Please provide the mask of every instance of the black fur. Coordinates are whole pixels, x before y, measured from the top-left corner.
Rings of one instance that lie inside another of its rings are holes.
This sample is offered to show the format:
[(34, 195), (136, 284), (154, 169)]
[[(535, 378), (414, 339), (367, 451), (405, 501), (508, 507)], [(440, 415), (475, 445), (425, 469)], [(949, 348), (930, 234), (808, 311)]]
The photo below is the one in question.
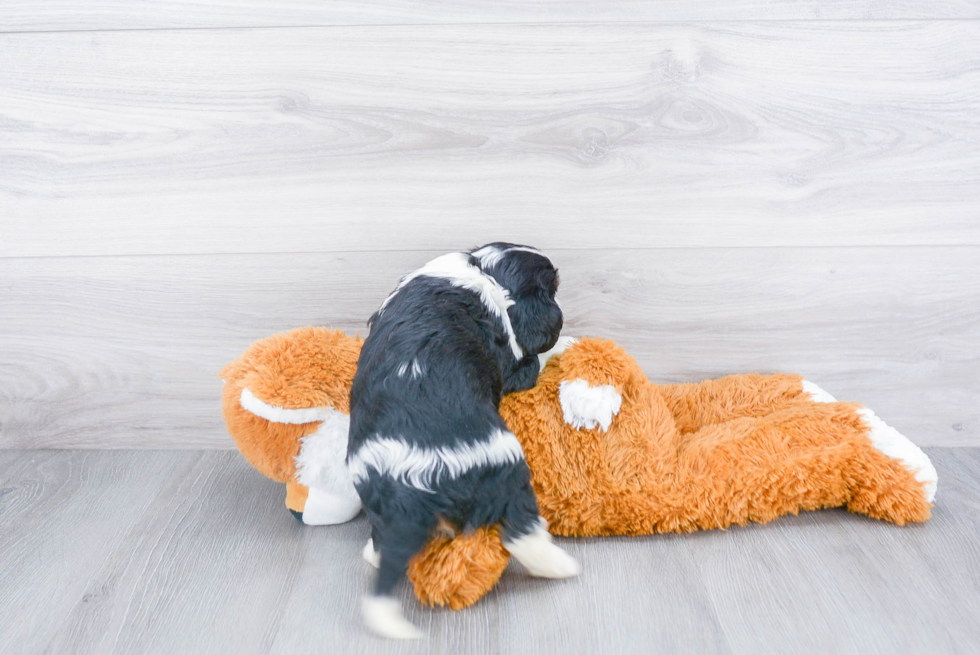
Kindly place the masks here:
[[(351, 391), (351, 417), (348, 458), (355, 454), (365, 443), (380, 435), (430, 449), (486, 441), (494, 429), (507, 429), (497, 410), (503, 393), (533, 387), (538, 373), (537, 354), (554, 346), (562, 326), (562, 313), (554, 299), (558, 283), (557, 272), (544, 255), (514, 250), (484, 270), (508, 291), (515, 304), (507, 310), (524, 357), (516, 359), (501, 320), (488, 311), (477, 293), (452, 285), (448, 280), (424, 276), (413, 279), (390, 299), (383, 311), (370, 319), (371, 331), (363, 346)], [(521, 458), (517, 463), (473, 468), (454, 479), (445, 478), (430, 491), (421, 490), (372, 471), (355, 485), (371, 522), (375, 549), (381, 554), (381, 566), (374, 593), (388, 595), (405, 573), (409, 558), (421, 549), (442, 517), (461, 529), (500, 523), (509, 541), (532, 531), (537, 525), (538, 511), (526, 462)], [(413, 377), (410, 363), (417, 362), (423, 372)], [(512, 244), (492, 244), (504, 250)]]

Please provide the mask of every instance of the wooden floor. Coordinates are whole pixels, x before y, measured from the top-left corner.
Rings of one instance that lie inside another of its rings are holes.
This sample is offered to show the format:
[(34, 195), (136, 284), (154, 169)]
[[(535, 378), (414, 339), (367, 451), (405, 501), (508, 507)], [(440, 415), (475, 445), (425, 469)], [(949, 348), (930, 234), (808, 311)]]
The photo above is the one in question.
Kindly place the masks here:
[(384, 642), (365, 633), (356, 615), (357, 602), (373, 572), (358, 556), (369, 532), (363, 516), (346, 525), (315, 528), (300, 525), (283, 508), (280, 487), (260, 476), (236, 453), (208, 451), (0, 451), (0, 649), (5, 655), (45, 653), (289, 653), (591, 653), (980, 653), (980, 448), (929, 448), (941, 479), (933, 520), (921, 525), (898, 527), (834, 509), (784, 518), (769, 524), (680, 536), (561, 540), (585, 565), (581, 578), (558, 582), (527, 578), (514, 563), (495, 590), (475, 607), (458, 613), (422, 608), (404, 589), (409, 615), (429, 636), (419, 643)]

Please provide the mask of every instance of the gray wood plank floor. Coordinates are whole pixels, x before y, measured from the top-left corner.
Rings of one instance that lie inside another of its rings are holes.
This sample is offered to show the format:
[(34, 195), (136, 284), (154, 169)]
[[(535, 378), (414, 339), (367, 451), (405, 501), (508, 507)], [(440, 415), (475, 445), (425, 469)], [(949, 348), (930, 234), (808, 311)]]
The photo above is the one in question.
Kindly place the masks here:
[(429, 636), (419, 643), (384, 642), (365, 634), (356, 615), (357, 599), (369, 584), (371, 572), (358, 556), (369, 531), (364, 517), (342, 526), (311, 528), (299, 525), (282, 506), (281, 489), (248, 467), (237, 453), (186, 451), (0, 451), (0, 649), (4, 654), (71, 653), (518, 653), (975, 653), (980, 651), (980, 501), (980, 449), (927, 449), (940, 474), (940, 490), (931, 522), (900, 528), (836, 510), (787, 517), (766, 525), (680, 536), (561, 540), (584, 563), (584, 576), (563, 583), (530, 579), (513, 564), (497, 588), (474, 608), (458, 613), (421, 608), (403, 589), (410, 616)]

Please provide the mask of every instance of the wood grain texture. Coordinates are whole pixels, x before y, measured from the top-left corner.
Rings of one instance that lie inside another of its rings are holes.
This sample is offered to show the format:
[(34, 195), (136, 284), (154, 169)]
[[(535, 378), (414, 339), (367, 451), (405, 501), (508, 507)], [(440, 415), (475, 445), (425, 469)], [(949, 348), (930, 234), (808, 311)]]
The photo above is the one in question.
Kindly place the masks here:
[(980, 244), (977, 209), (980, 145), (980, 21), (807, 21), (581, 25), (471, 25), (7, 34), (0, 41), (0, 257), (437, 249), (506, 237), (548, 248)]
[(402, 588), (408, 616), (429, 635), (419, 643), (382, 641), (366, 634), (357, 616), (357, 599), (368, 588), (373, 571), (359, 557), (369, 529), (363, 515), (347, 525), (312, 528), (299, 525), (282, 506), (282, 488), (254, 472), (237, 453), (124, 451), (0, 451), (0, 640), (5, 654), (66, 653), (290, 653), (541, 653), (798, 653), (831, 652), (844, 654), (975, 653), (980, 647), (980, 629), (975, 618), (980, 609), (980, 555), (975, 536), (980, 527), (980, 449), (927, 449), (939, 472), (940, 488), (931, 522), (901, 528), (837, 510), (786, 517), (763, 526), (655, 537), (560, 540), (584, 565), (581, 578), (558, 582), (529, 578), (514, 563), (494, 591), (472, 608), (458, 613), (423, 608)]
[[(697, 380), (741, 372), (802, 372), (842, 400), (862, 401), (915, 442), (925, 445), (980, 445), (980, 247), (913, 248), (709, 249), (580, 251), (559, 249), (550, 253), (561, 271), (566, 334), (612, 337), (633, 354), (652, 380), (666, 382)], [(366, 334), (364, 323), (401, 276), (437, 254), (432, 252), (368, 253), (24, 259), (0, 259), (0, 448), (232, 448), (220, 417), (218, 371), (254, 340), (297, 326), (317, 323)]]
[(122, 0), (97, 0), (83, 4), (61, 0), (6, 0), (0, 19), (0, 32), (39, 31), (262, 27), (281, 26), (449, 24), (472, 23), (563, 23), (698, 21), (888, 19), (980, 19), (980, 5), (974, 0), (936, 0), (928, 2), (909, 0), (827, 0), (803, 2), (796, 0), (753, 0), (735, 3), (718, 0), (605, 0), (598, 2), (591, 0), (463, 0), (456, 2), (385, 0), (334, 0), (325, 3), (314, 0), (286, 0), (243, 3), (231, 0), (212, 0), (206, 3), (177, 0), (136, 4)]

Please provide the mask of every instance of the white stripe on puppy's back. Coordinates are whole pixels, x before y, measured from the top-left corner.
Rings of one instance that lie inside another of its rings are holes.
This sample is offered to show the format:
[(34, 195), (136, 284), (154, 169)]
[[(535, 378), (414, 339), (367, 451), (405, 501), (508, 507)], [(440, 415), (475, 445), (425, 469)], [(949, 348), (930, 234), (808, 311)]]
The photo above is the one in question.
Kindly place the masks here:
[(463, 288), (476, 292), (484, 305), (490, 313), (501, 320), (508, 337), (509, 345), (516, 359), (523, 358), (523, 351), (517, 341), (507, 310), (515, 302), (510, 299), (508, 291), (492, 278), (470, 263), (470, 254), (456, 252), (437, 257), (419, 269), (401, 278), (396, 288), (381, 305), (379, 316), (383, 314), (390, 301), (411, 281), (421, 276), (447, 280), (454, 286)]
[(349, 457), (348, 466), (352, 480), (356, 483), (363, 481), (372, 470), (399, 482), (423, 491), (432, 491), (434, 486), (444, 479), (455, 479), (473, 468), (516, 463), (524, 458), (520, 443), (512, 433), (504, 430), (495, 430), (487, 441), (459, 444), (452, 447), (428, 448), (411, 444), (399, 439), (376, 436), (367, 441)]
[(515, 251), (528, 252), (544, 256), (538, 249), (526, 246), (515, 246), (502, 249), (496, 246), (487, 245), (473, 252), (473, 256), (479, 259), (483, 268), (489, 268), (497, 264), (503, 258), (506, 253)]

